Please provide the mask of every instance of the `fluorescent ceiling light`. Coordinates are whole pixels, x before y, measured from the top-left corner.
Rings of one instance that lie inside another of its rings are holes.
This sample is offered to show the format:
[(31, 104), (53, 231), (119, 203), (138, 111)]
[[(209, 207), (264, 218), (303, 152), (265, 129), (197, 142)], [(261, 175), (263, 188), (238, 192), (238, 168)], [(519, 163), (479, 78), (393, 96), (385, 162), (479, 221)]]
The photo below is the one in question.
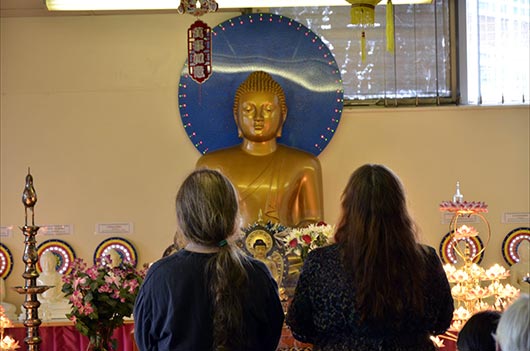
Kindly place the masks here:
[[(46, 5), (49, 11), (85, 11), (108, 10), (148, 10), (177, 9), (180, 4), (180, 0), (46, 0)], [(284, 7), (323, 6), (351, 6), (346, 0), (294, 0), (290, 1), (284, 0), (256, 0), (252, 1), (246, 0), (217, 0), (220, 9), (257, 8)], [(431, 3), (433, 0), (392, 0), (393, 5), (408, 4)], [(383, 0), (382, 4), (387, 4)]]

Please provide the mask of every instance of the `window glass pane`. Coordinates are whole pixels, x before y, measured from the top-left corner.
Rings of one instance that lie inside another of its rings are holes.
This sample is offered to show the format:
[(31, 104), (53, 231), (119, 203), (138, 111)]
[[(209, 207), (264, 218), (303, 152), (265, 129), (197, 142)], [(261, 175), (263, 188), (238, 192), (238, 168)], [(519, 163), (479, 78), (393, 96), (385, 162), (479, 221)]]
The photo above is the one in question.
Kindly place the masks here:
[(350, 24), (350, 7), (299, 7), (270, 9), (274, 13), (287, 16), (303, 24), (320, 36), (333, 53), (341, 72), (344, 83), (344, 94), (345, 100), (361, 102), (371, 101), (372, 103), (386, 99), (451, 97), (450, 68), (450, 33), (448, 0), (438, 0), (428, 5), (394, 5), (395, 39), (395, 51), (390, 53), (386, 49), (386, 5), (376, 6), (375, 23), (373, 27), (365, 28), (366, 44), (366, 59), (364, 63), (361, 58), (361, 38), (363, 29)]
[(530, 75), (530, 38), (529, 34), (530, 12), (530, 1), (502, 0), (474, 0), (466, 2), (467, 41), (468, 103), (487, 104), (519, 103), (528, 102)]

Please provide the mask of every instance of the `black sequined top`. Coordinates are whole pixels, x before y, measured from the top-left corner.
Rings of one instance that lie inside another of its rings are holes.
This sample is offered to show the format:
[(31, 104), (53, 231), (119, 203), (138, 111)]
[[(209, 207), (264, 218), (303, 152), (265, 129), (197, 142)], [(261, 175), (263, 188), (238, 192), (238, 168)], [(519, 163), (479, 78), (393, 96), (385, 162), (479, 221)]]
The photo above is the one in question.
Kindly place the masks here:
[(396, 318), (389, 316), (388, 321), (378, 322), (360, 322), (359, 314), (355, 307), (355, 288), (352, 277), (347, 274), (341, 259), (341, 250), (338, 243), (311, 251), (303, 266), (293, 299), (289, 307), (286, 322), (297, 340), (314, 344), (314, 350), (331, 351), (376, 351), (427, 351), (436, 350), (428, 335), (442, 334), (449, 327), (453, 314), (454, 307), (449, 284), (440, 261), (433, 248), (425, 246), (428, 279), (424, 283), (425, 310), (422, 316), (410, 310), (396, 323)]

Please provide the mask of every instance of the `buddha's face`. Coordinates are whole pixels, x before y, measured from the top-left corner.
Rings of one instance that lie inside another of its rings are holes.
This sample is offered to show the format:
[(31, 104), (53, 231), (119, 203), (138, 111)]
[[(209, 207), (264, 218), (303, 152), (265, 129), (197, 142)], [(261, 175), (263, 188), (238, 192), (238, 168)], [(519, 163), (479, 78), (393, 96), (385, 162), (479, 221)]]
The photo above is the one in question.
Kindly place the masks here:
[(281, 135), (281, 128), (284, 121), (284, 117), (282, 113), (279, 99), (273, 92), (247, 92), (242, 94), (239, 101), (238, 113), (236, 120), (242, 137), (249, 140), (257, 142), (267, 141)]
[(259, 259), (262, 259), (266, 257), (267, 249), (266, 245), (256, 245), (254, 248), (254, 256)]
[(40, 262), (43, 273), (47, 273), (54, 272), (56, 268), (56, 266), (57, 260), (53, 254), (48, 254), (48, 251), (42, 255)]

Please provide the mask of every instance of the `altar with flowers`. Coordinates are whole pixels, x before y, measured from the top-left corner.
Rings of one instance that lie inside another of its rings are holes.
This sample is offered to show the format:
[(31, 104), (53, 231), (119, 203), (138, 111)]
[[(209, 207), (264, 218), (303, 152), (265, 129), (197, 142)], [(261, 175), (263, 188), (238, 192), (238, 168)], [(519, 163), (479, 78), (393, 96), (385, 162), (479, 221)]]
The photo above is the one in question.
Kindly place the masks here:
[[(263, 262), (269, 269), (273, 277), (278, 284), (280, 298), (285, 312), (287, 312), (289, 300), (293, 295), (300, 270), (305, 259), (311, 250), (333, 243), (334, 226), (322, 222), (299, 228), (291, 228), (269, 221), (265, 223), (259, 217), (256, 222), (243, 229), (244, 236), (238, 241), (238, 246), (249, 255)], [(307, 351), (312, 350), (312, 345), (297, 341), (292, 335), (288, 327), (284, 325), (277, 349), (279, 351)]]
[(237, 241), (238, 246), (247, 254), (263, 262), (269, 269), (279, 288), (279, 292), (285, 311), (288, 299), (293, 295), (300, 270), (305, 259), (311, 250), (333, 243), (334, 226), (321, 222), (298, 228), (291, 228), (269, 221), (264, 223), (259, 217), (256, 222), (243, 229), (243, 237)]
[[(88, 350), (93, 351), (135, 351), (134, 333), (134, 322), (131, 317), (136, 296), (145, 275), (145, 269), (137, 270), (131, 262), (123, 262), (112, 264), (111, 256), (104, 256), (94, 265), (89, 267), (82, 259), (76, 259), (70, 273), (64, 276), (62, 290), (68, 298), (72, 307), (70, 313), (66, 314), (64, 319), (48, 320), (39, 325), (38, 334), (41, 340), (40, 351)], [(17, 350), (21, 351), (30, 350), (24, 341), (27, 334), (25, 324), (20, 322), (14, 323), (6, 318), (0, 310), (0, 324), (2, 335), (0, 350), (5, 351)], [(4, 341), (4, 330), (8, 339)]]

